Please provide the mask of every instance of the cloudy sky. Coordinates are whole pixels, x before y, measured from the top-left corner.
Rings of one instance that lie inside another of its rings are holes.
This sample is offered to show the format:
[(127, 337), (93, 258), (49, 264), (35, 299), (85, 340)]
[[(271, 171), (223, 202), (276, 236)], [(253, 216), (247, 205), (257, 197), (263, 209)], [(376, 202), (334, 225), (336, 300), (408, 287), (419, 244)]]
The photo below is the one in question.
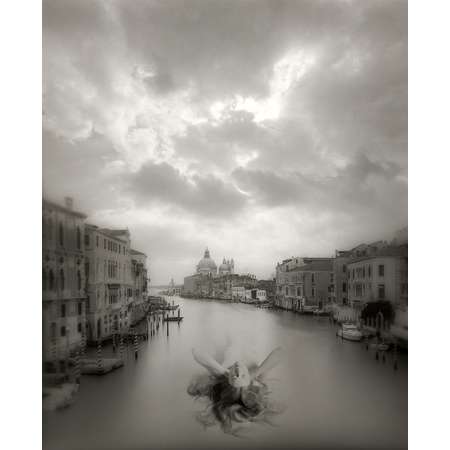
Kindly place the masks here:
[(76, 207), (89, 215), (88, 222), (111, 227), (129, 227), (134, 247), (148, 254), (152, 281), (159, 284), (191, 274), (207, 245), (218, 264), (225, 257), (234, 257), (237, 271), (254, 273), (259, 277), (270, 277), (277, 261), (293, 255), (327, 256), (360, 243), (387, 237), (407, 223), (407, 5), (405, 1), (332, 0), (256, 1), (135, 0), (131, 1), (55, 0), (43, 2), (43, 190), (46, 197), (60, 202), (65, 195), (74, 196)]

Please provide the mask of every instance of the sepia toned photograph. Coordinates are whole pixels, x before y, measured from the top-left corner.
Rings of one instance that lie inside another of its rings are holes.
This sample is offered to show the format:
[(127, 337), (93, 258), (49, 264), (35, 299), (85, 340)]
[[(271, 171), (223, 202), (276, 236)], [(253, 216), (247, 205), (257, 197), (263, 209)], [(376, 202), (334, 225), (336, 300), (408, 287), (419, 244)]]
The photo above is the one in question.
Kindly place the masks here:
[(42, 302), (41, 330), (42, 406), (42, 448), (46, 450), (253, 449), (354, 450), (408, 449), (408, 1), (398, 0), (42, 0)]

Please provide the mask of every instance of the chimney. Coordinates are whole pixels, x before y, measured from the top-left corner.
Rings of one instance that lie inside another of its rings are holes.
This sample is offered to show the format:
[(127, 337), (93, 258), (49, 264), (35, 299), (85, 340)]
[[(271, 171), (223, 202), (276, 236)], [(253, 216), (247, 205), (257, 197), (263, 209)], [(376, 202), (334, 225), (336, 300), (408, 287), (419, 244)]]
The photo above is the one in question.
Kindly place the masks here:
[(64, 197), (64, 201), (65, 205), (66, 208), (72, 210), (73, 208), (73, 198), (71, 197)]

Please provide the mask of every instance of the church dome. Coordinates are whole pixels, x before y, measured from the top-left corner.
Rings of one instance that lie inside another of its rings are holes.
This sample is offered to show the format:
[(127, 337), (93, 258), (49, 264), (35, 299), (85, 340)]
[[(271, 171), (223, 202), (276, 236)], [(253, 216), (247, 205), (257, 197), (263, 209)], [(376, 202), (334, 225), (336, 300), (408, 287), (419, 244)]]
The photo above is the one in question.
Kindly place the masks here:
[(204, 256), (199, 262), (197, 266), (197, 272), (200, 273), (213, 273), (215, 274), (217, 270), (217, 267), (213, 259), (211, 259), (210, 254), (208, 249), (206, 249), (204, 255)]

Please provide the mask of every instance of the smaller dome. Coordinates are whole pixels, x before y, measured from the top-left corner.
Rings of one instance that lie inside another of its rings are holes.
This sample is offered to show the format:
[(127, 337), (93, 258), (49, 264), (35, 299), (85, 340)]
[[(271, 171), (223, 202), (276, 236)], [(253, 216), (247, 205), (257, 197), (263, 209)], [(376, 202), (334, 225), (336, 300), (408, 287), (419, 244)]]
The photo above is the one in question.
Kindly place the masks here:
[(234, 272), (234, 263), (233, 258), (231, 261), (224, 258), (222, 263), (219, 267), (219, 273), (222, 274), (233, 274)]

